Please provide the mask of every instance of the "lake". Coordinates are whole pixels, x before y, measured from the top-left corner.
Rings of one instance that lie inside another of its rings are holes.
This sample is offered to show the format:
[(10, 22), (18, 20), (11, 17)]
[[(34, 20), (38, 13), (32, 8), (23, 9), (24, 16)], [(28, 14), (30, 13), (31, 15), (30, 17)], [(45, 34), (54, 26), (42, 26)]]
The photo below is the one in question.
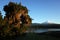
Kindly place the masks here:
[(48, 29), (36, 29), (38, 30), (34, 30), (33, 32), (38, 33), (48, 32)]
[(48, 31), (60, 31), (60, 29), (48, 29)]
[(25, 31), (28, 32), (40, 33), (51, 31), (60, 31), (60, 29), (38, 29), (34, 30)]

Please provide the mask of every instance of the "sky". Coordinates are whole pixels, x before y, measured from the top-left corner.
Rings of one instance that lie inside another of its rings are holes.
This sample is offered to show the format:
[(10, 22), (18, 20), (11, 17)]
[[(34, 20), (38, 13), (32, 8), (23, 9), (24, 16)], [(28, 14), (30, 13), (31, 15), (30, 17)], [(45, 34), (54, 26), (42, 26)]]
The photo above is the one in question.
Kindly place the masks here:
[(0, 12), (1, 10), (3, 17), (5, 14), (5, 12), (3, 10), (4, 5), (7, 5), (10, 1), (13, 2), (20, 3), (20, 1), (22, 5), (27, 7), (29, 11), (29, 13), (28, 13), (33, 20), (32, 19), (32, 23), (41, 23), (47, 21), (51, 21), (55, 23), (59, 23), (60, 25), (60, 0), (0, 0)]

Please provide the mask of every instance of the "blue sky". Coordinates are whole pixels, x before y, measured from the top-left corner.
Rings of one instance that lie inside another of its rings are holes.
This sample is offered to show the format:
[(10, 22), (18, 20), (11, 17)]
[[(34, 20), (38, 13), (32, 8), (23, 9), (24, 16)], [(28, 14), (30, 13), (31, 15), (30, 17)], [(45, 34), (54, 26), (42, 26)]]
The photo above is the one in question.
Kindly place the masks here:
[[(41, 23), (49, 20), (50, 21), (54, 22), (55, 23), (60, 23), (60, 0), (21, 0), (22, 5), (26, 6), (29, 10), (29, 13), (30, 17), (34, 19), (32, 22), (35, 23)], [(9, 3), (10, 1), (10, 0), (0, 0), (0, 10), (2, 13), (3, 16), (5, 14), (3, 10), (3, 6)], [(20, 0), (11, 0), (13, 2), (21, 3), (20, 2)]]

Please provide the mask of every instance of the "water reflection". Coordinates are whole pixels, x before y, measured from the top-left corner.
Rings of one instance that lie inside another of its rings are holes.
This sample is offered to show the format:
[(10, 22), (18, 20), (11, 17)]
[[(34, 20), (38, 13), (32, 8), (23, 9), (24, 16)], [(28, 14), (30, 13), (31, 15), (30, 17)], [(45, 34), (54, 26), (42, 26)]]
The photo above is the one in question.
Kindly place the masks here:
[(60, 29), (48, 29), (48, 31), (60, 31)]
[(41, 33), (51, 31), (60, 31), (60, 29), (40, 29), (32, 31), (36, 33)]
[(34, 30), (31, 32), (39, 33), (48, 32), (48, 29), (36, 29), (38, 30)]
[(51, 31), (60, 31), (60, 29), (38, 29), (34, 30), (25, 31), (28, 32), (40, 33)]

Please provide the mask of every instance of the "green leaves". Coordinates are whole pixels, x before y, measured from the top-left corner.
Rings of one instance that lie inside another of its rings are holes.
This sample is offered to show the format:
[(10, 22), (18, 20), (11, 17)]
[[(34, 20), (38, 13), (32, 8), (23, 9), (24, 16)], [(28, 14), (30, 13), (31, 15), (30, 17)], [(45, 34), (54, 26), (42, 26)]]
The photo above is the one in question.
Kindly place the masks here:
[[(29, 15), (28, 14), (28, 9), (24, 6), (23, 5), (11, 2), (9, 4), (4, 6), (4, 8), (3, 8), (6, 14), (3, 20), (2, 16), (0, 11), (0, 26), (2, 29), (0, 31), (1, 31), (0, 34), (1, 32), (0, 36), (2, 34), (3, 36), (3, 33), (6, 37), (8, 35), (12, 36), (17, 34), (18, 35), (22, 34), (23, 33), (28, 29), (27, 25), (24, 24), (30, 24), (31, 23), (31, 19)], [(18, 15), (22, 14), (21, 15), (21, 16)], [(27, 15), (26, 16), (26, 14), (27, 14)], [(20, 22), (21, 22), (21, 23), (20, 24)]]
[(25, 10), (28, 11), (28, 9), (24, 6), (23, 6), (20, 4), (15, 3), (11, 2), (9, 4), (4, 6), (4, 10), (6, 13), (7, 14), (14, 12), (17, 12), (21, 10)]

